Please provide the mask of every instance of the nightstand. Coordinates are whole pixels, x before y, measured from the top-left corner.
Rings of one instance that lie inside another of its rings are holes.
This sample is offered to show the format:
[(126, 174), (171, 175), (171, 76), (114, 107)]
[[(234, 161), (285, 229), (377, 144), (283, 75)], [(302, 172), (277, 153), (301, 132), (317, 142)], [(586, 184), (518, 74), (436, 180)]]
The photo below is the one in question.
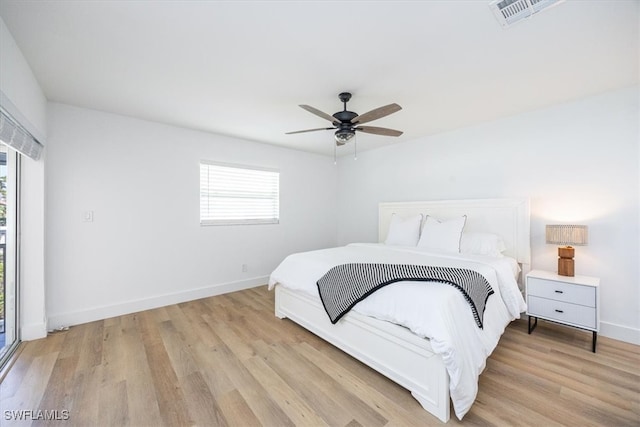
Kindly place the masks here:
[[(528, 322), (528, 331), (530, 335), (537, 325), (538, 318), (547, 320), (573, 327), (592, 331), (592, 351), (596, 353), (596, 344), (600, 321), (599, 312), (599, 278), (584, 276), (562, 276), (555, 273), (539, 270), (531, 270), (526, 277), (526, 295)], [(532, 319), (536, 320), (534, 324), (530, 323)]]

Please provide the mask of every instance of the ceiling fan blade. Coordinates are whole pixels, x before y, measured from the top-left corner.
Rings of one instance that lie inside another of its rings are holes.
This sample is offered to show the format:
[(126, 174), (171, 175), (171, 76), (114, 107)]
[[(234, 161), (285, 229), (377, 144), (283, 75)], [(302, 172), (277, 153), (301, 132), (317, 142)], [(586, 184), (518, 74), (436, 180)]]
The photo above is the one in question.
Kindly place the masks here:
[(299, 105), (299, 106), (307, 111), (312, 113), (331, 122), (335, 122), (339, 123), (339, 120), (338, 120), (334, 117), (315, 108), (308, 105)]
[(288, 135), (290, 134), (294, 134), (310, 132), (324, 130), (331, 130), (336, 128), (331, 127), (329, 128), (319, 128), (303, 130), (290, 132), (284, 133)]
[(402, 109), (402, 107), (395, 103), (393, 103), (388, 105), (380, 107), (363, 114), (352, 119), (351, 122), (355, 124), (361, 124), (369, 122), (386, 116), (396, 112)]
[(403, 134), (403, 132), (396, 130), (387, 128), (368, 126), (360, 126), (355, 128), (356, 131), (360, 131), (366, 133), (380, 135), (397, 137)]

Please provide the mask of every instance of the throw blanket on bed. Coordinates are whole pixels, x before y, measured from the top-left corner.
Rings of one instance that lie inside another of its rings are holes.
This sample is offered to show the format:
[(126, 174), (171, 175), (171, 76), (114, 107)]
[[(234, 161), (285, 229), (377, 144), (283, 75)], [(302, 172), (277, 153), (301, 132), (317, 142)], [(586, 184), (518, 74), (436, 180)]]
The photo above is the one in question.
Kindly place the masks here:
[(460, 291), (469, 304), (478, 327), (483, 328), (483, 317), (486, 301), (494, 292), (491, 286), (484, 276), (477, 272), (469, 269), (420, 265), (390, 264), (362, 263), (350, 263), (336, 266), (332, 268), (322, 277), (317, 282), (320, 298), (333, 325), (359, 302), (375, 291), (389, 284), (404, 280), (419, 281), (432, 281), (450, 284)]

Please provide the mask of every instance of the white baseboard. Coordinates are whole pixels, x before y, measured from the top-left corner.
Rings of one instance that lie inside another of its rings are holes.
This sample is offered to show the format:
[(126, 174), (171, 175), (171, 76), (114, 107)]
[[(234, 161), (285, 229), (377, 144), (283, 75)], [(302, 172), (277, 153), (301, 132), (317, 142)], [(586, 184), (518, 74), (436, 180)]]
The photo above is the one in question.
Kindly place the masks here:
[(640, 330), (626, 326), (600, 321), (600, 330), (599, 334), (606, 337), (626, 342), (637, 345), (640, 345)]
[(232, 292), (264, 285), (268, 282), (268, 277), (264, 276), (235, 282), (214, 285), (202, 288), (150, 297), (148, 298), (129, 301), (113, 305), (94, 307), (78, 311), (51, 315), (48, 319), (49, 329), (52, 330), (64, 327), (86, 323), (94, 321), (156, 308), (184, 302)]
[(36, 324), (26, 324), (21, 325), (20, 330), (20, 337), (21, 341), (29, 341), (47, 337), (47, 323), (38, 323)]

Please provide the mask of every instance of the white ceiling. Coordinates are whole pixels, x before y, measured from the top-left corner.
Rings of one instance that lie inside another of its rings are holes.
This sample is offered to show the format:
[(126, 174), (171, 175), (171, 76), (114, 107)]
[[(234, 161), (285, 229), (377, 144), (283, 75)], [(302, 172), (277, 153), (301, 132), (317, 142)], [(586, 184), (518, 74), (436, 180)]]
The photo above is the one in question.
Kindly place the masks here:
[(361, 113), (396, 101), (404, 110), (368, 124), (404, 130), (402, 138), (358, 134), (358, 151), (408, 140), (639, 83), (639, 1), (568, 1), (506, 29), (501, 28), (485, 1), (250, 1), (0, 1), (0, 15), (23, 52), (48, 100), (191, 128), (332, 155), (334, 142), (330, 131), (284, 136), (287, 131), (323, 127), (329, 123), (296, 106), (306, 103), (332, 115), (342, 107), (336, 95), (344, 90), (354, 93), (348, 109)]

